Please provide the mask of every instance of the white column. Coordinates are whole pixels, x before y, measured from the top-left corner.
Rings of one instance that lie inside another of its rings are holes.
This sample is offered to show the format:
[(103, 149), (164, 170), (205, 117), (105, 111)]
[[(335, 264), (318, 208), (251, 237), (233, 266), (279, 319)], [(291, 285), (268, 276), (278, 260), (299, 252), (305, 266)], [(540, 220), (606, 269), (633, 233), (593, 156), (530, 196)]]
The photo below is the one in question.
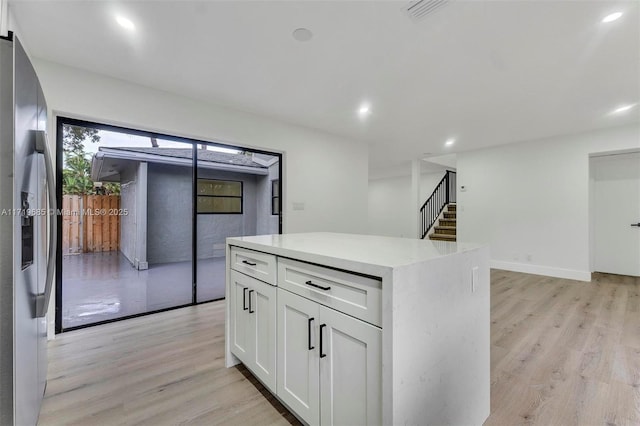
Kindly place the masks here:
[(413, 223), (413, 238), (420, 238), (420, 219), (419, 210), (421, 206), (420, 194), (421, 168), (421, 159), (413, 159), (411, 165), (411, 204), (413, 212), (412, 213), (414, 218)]
[(138, 169), (136, 187), (136, 230), (135, 255), (138, 270), (144, 270), (148, 269), (147, 252), (147, 209), (148, 201), (147, 197), (148, 179), (148, 162), (139, 162)]

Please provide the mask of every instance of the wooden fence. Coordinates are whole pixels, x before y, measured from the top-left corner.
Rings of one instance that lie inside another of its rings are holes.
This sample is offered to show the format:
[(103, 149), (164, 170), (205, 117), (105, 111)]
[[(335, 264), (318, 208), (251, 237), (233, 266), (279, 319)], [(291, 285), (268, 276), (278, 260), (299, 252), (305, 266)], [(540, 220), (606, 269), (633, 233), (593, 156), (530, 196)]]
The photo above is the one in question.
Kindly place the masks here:
[(62, 206), (63, 223), (62, 230), (62, 238), (63, 254), (74, 254), (90, 252), (105, 252), (118, 250), (120, 242), (120, 195), (64, 195)]

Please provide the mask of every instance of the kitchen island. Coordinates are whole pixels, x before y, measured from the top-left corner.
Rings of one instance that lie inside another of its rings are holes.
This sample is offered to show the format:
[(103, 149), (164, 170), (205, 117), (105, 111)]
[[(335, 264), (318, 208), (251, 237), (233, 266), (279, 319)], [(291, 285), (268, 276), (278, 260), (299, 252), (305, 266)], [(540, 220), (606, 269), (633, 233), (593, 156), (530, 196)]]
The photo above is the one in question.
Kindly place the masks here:
[(332, 233), (306, 233), (227, 238), (226, 363), (229, 367), (241, 362), (300, 419), (309, 424), (385, 424), (481, 425), (489, 415), (490, 375), (489, 263), (488, 247), (476, 244)]

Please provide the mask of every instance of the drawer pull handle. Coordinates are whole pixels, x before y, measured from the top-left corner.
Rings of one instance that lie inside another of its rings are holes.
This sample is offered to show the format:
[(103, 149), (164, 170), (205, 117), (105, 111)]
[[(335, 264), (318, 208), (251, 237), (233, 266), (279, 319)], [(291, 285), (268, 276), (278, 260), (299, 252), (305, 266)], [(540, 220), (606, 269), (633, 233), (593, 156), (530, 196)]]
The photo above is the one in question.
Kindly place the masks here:
[(319, 329), (320, 337), (320, 358), (323, 358), (327, 356), (326, 354), (323, 354), (323, 335), (322, 331), (326, 326), (326, 324), (322, 324)]
[(305, 282), (307, 283), (306, 284), (320, 289), (326, 291), (330, 290), (332, 288), (329, 286), (322, 286), (314, 283), (310, 280)]
[(311, 345), (311, 325), (314, 320), (314, 318), (313, 317), (308, 319), (308, 350), (312, 350), (316, 347)]
[(257, 263), (246, 261), (248, 260), (243, 260), (242, 263), (250, 266), (256, 266), (257, 264)]
[(248, 296), (249, 294), (249, 312), (250, 314), (255, 312), (255, 310), (252, 310), (251, 301), (251, 295), (254, 291), (255, 290), (250, 290)]
[(246, 288), (243, 288), (243, 310), (248, 310), (247, 306), (246, 305), (246, 297), (248, 288), (244, 287)]

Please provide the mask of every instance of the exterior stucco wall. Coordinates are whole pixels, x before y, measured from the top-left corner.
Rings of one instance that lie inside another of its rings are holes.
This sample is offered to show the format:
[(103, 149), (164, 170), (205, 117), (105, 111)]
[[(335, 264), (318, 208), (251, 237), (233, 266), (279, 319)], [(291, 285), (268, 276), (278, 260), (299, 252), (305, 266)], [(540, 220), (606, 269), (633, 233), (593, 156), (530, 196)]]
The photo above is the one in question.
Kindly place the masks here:
[(147, 239), (147, 254), (149, 264), (165, 263), (190, 260), (192, 256), (191, 241), (192, 204), (191, 199), (192, 195), (191, 168), (159, 164), (148, 164), (147, 217), (148, 230)]
[(199, 259), (223, 256), (225, 255), (224, 243), (227, 237), (255, 235), (256, 231), (256, 175), (200, 169), (198, 174), (198, 178), (243, 181), (243, 214), (198, 214), (197, 251)]
[[(192, 169), (188, 167), (149, 163), (148, 168), (148, 187), (147, 200), (148, 212), (147, 257), (150, 264), (192, 260)], [(256, 234), (256, 179), (254, 175), (230, 172), (200, 169), (198, 178), (243, 181), (243, 214), (197, 214), (197, 251), (199, 259), (223, 255), (225, 250), (214, 250), (224, 245), (226, 237), (252, 235)]]

